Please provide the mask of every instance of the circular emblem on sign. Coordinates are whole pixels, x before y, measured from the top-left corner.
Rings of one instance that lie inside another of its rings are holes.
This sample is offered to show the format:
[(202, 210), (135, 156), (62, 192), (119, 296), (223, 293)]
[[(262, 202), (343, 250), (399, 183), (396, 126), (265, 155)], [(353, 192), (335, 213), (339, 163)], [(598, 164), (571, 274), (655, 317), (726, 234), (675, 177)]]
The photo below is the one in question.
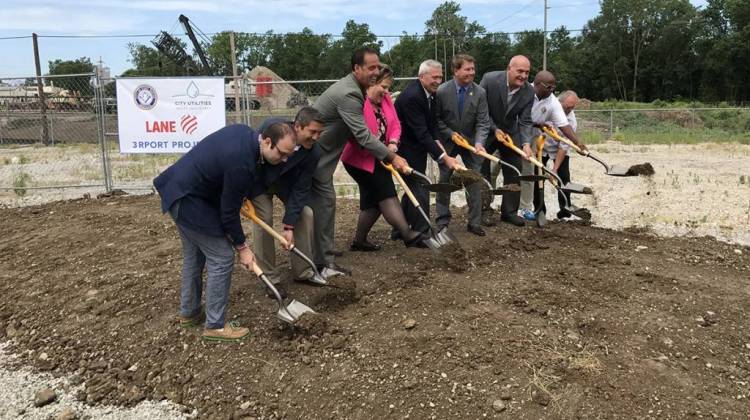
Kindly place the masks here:
[(143, 84), (137, 87), (134, 91), (134, 98), (136, 105), (140, 108), (144, 110), (149, 110), (155, 107), (157, 100), (157, 95), (156, 91), (152, 86)]

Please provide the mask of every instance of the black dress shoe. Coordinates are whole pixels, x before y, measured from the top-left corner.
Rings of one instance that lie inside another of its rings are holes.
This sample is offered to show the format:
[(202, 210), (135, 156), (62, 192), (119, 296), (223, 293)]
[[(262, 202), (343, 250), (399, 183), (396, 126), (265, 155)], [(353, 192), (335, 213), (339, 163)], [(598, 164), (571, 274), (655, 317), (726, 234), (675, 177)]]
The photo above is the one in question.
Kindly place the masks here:
[(573, 214), (566, 210), (561, 210), (557, 212), (557, 218), (562, 220), (563, 219), (570, 218), (572, 215)]
[(501, 215), (501, 221), (521, 227), (526, 225), (524, 219), (517, 215), (513, 214), (505, 214)]
[(404, 243), (406, 247), (424, 248), (428, 248), (425, 242), (425, 240), (430, 238), (425, 234), (419, 234), (409, 240), (405, 240)]
[(357, 241), (353, 241), (350, 246), (350, 251), (371, 252), (378, 251), (382, 248), (378, 245), (366, 241), (362, 242)]
[(485, 231), (481, 226), (477, 225), (468, 225), (467, 227), (467, 231), (481, 237), (482, 236), (486, 236), (486, 232)]

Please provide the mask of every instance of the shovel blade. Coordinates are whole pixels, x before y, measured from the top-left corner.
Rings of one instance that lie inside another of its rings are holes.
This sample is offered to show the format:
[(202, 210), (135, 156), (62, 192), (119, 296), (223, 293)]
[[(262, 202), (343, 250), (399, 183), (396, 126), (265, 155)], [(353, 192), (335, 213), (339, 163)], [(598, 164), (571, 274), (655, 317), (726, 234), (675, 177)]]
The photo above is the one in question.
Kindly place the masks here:
[(427, 191), (439, 193), (451, 193), (455, 191), (459, 190), (463, 187), (456, 185), (445, 183), (438, 183), (436, 184), (428, 184), (423, 186)]
[(277, 318), (282, 321), (287, 323), (292, 324), (296, 323), (303, 314), (308, 313), (317, 313), (306, 305), (296, 300), (292, 300), (289, 304), (284, 307), (280, 308), (277, 313)]
[(593, 192), (591, 188), (587, 186), (572, 182), (568, 182), (570, 183), (565, 184), (561, 189), (565, 192), (580, 194), (592, 194)]
[(606, 173), (606, 175), (615, 176), (625, 177), (630, 176), (638, 176), (638, 174), (636, 173), (631, 173), (630, 169), (623, 166), (617, 165), (612, 165)]
[(547, 180), (547, 177), (540, 175), (520, 175), (522, 176), (518, 176), (519, 181), (525, 181), (532, 182), (543, 181)]

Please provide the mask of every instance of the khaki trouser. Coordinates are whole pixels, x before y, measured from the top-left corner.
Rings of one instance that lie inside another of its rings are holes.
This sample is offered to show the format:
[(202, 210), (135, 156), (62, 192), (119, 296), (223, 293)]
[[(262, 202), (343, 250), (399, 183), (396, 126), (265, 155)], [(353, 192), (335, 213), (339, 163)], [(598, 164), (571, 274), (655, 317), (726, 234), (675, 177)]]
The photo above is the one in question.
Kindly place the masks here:
[[(269, 280), (276, 285), (281, 279), (274, 274), (276, 267), (276, 250), (274, 238), (257, 225), (253, 223), (253, 249), (259, 266), (264, 272), (269, 273)], [(313, 212), (311, 208), (306, 206), (302, 211), (294, 230), (294, 246), (309, 257), (311, 255), (313, 235)], [(273, 206), (272, 195), (262, 194), (251, 200), (258, 218), (273, 227)], [(291, 254), (290, 259), (294, 278), (299, 278), (310, 266), (298, 256)]]
[[(533, 211), (534, 207), (534, 182), (522, 181), (521, 183), (521, 192), (519, 210), (529, 210)], [(524, 158), (522, 161), (522, 175), (534, 175), (536, 166)], [(536, 142), (532, 142), (531, 146), (532, 152), (532, 156), (536, 158), (537, 152)]]

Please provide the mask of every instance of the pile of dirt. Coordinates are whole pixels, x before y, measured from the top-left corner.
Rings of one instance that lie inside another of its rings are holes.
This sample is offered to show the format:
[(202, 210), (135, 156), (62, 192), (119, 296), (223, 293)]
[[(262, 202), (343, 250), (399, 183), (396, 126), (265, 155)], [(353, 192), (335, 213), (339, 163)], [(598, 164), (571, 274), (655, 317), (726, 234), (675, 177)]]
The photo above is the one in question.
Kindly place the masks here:
[[(481, 238), (464, 232), (465, 211), (454, 210), (453, 228), (468, 258), (465, 272), (452, 272), (434, 263), (429, 250), (409, 248), (388, 239), (390, 227), (377, 223), (369, 239), (384, 246), (378, 253), (347, 253), (336, 262), (353, 270), (354, 287), (317, 287), (288, 281), (288, 296), (312, 307), (318, 315), (306, 315), (294, 329), (276, 320), (276, 302), (267, 298), (256, 277), (238, 268), (233, 275), (228, 318), (251, 328), (251, 335), (240, 344), (203, 343), (200, 328), (180, 329), (175, 320), (179, 298), (180, 244), (173, 222), (159, 213), (158, 198), (129, 196), (53, 203), (33, 208), (0, 209), (0, 340), (10, 339), (21, 363), (54, 373), (73, 373), (86, 384), (77, 397), (92, 404), (113, 403), (130, 406), (145, 399), (166, 399), (197, 409), (200, 418), (474, 418), (502, 416), (508, 418), (747, 418), (750, 365), (750, 250), (704, 238), (661, 239), (644, 232), (615, 232), (574, 223), (549, 223), (547, 229), (519, 228), (505, 224), (487, 229), (489, 235)], [(357, 202), (342, 200), (337, 205), (337, 244), (346, 244), (356, 227)], [(287, 253), (279, 250), (279, 262)]]
[(629, 168), (626, 175), (631, 176), (639, 175), (640, 176), (645, 176), (649, 177), (654, 175), (655, 171), (652, 165), (648, 163), (634, 165)]

